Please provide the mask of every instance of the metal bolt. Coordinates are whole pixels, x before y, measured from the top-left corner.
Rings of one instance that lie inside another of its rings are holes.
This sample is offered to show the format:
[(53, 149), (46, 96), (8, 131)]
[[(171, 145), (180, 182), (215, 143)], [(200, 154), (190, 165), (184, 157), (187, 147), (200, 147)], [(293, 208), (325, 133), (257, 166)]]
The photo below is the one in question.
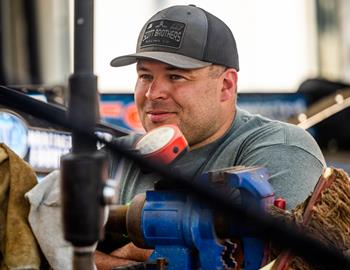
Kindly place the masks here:
[(167, 260), (164, 258), (157, 258), (156, 261), (156, 269), (159, 270), (166, 270), (166, 267), (168, 264)]
[(116, 204), (116, 193), (114, 188), (110, 186), (106, 185), (103, 189), (103, 199), (106, 205)]

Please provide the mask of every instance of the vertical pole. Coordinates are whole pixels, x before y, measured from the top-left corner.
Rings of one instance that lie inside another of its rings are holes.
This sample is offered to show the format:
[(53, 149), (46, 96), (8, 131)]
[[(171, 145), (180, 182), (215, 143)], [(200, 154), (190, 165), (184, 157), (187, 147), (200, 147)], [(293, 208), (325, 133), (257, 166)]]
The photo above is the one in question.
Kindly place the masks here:
[[(97, 78), (93, 73), (93, 15), (94, 11), (93, 0), (75, 0), (74, 21), (74, 71), (69, 80), (70, 93), (69, 102), (69, 118), (79, 129), (92, 131), (98, 117), (97, 82)], [(88, 152), (93, 151), (97, 148), (95, 142), (86, 136), (77, 131), (73, 131), (72, 137), (73, 141), (73, 152)]]
[(98, 241), (101, 234), (102, 222), (102, 191), (106, 165), (106, 157), (96, 149), (96, 142), (92, 137), (95, 124), (98, 119), (97, 78), (93, 73), (93, 0), (75, 0), (74, 23), (74, 71), (69, 80), (68, 118), (74, 128), (72, 135), (72, 153), (61, 157), (61, 188), (63, 212), (64, 235), (66, 240), (72, 243), (74, 249), (73, 270), (94, 270), (93, 257), (94, 244)]

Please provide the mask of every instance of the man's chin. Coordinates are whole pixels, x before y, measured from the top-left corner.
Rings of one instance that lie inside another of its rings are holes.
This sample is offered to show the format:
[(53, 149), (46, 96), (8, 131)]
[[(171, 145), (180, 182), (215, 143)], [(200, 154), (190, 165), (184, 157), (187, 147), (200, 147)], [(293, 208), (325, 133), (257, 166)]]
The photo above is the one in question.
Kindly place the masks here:
[(147, 132), (155, 128), (166, 125), (174, 125), (178, 126), (176, 122), (174, 121), (161, 121), (163, 122), (159, 122), (153, 123), (154, 122), (148, 123), (145, 125), (145, 129)]

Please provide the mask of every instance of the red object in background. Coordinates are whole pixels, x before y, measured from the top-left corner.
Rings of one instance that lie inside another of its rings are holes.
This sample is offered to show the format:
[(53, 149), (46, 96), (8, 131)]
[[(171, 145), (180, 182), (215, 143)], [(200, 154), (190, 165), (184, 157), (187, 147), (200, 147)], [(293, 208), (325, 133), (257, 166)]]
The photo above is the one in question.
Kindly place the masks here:
[(118, 117), (122, 114), (123, 106), (120, 102), (106, 102), (100, 104), (100, 115), (103, 117)]
[(176, 125), (163, 125), (150, 131), (143, 136), (136, 142), (135, 147), (139, 152), (142, 155), (155, 161), (158, 161), (164, 164), (169, 164), (182, 154), (188, 148), (188, 144), (185, 138), (179, 129)]
[(274, 204), (275, 206), (281, 209), (285, 210), (286, 208), (286, 202), (284, 198), (280, 197), (276, 199), (275, 198)]
[(137, 109), (135, 103), (130, 103), (125, 109), (124, 118), (124, 122), (135, 131), (144, 131), (143, 127), (138, 115)]

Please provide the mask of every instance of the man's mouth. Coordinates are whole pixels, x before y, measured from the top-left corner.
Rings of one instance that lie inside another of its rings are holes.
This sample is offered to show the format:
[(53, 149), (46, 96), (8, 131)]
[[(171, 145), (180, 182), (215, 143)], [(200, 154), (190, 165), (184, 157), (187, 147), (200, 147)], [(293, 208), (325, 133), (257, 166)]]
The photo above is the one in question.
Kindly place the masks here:
[(171, 112), (160, 112), (150, 111), (152, 112), (147, 112), (147, 116), (150, 121), (154, 123), (158, 123), (166, 121), (166, 120), (175, 115), (175, 113)]

